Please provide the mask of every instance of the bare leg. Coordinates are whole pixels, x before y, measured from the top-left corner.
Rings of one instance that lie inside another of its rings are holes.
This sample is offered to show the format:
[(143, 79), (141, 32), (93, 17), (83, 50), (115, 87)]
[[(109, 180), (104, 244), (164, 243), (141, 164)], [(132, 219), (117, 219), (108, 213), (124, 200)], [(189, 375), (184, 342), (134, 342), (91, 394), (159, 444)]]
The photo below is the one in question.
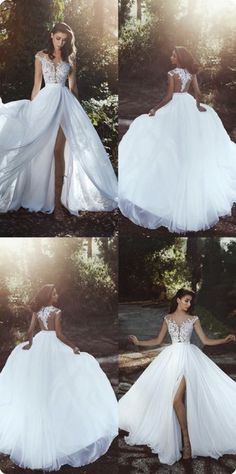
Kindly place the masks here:
[(61, 128), (59, 128), (54, 152), (55, 154), (55, 209), (54, 216), (59, 220), (64, 219), (63, 209), (61, 203), (61, 194), (64, 172), (64, 155), (65, 141), (65, 137), (63, 132)]
[(191, 448), (189, 436), (188, 432), (187, 421), (186, 411), (184, 401), (184, 397), (186, 389), (186, 382), (184, 377), (183, 377), (177, 390), (174, 400), (173, 405), (180, 425), (183, 437), (183, 459), (189, 459), (191, 456)]

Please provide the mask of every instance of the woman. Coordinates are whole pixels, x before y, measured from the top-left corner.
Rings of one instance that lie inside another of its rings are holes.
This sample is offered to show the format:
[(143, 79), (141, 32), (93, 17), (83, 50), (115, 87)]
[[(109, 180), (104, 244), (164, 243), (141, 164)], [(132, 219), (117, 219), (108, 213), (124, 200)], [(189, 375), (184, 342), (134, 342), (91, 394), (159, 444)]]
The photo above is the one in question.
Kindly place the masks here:
[[(0, 106), (0, 212), (4, 213), (11, 210), (18, 210), (21, 206), (31, 211), (41, 211), (49, 214), (54, 211), (55, 178), (54, 149), (59, 127), (63, 130), (66, 140), (64, 155), (65, 165), (65, 173), (61, 197), (62, 204), (73, 214), (78, 215), (78, 210), (101, 211), (110, 211), (116, 207), (117, 195), (117, 181), (111, 163), (99, 138), (87, 115), (77, 100), (76, 72), (74, 35), (70, 27), (64, 23), (58, 23), (53, 28), (50, 37), (49, 47), (37, 53), (35, 57), (35, 77), (32, 95), (32, 101), (24, 100), (13, 102)], [(46, 86), (40, 90), (43, 77)], [(69, 89), (65, 86), (68, 78)]]
[(217, 458), (226, 453), (236, 453), (236, 383), (217, 366), (197, 347), (189, 342), (194, 328), (203, 344), (212, 346), (236, 340), (233, 334), (221, 339), (213, 339), (205, 336), (198, 317), (192, 315), (194, 299), (194, 293), (186, 289), (179, 289), (172, 301), (169, 314), (165, 317), (158, 337), (148, 340), (142, 341), (131, 335), (129, 340), (138, 346), (147, 347), (161, 344), (168, 332), (171, 338), (172, 344), (163, 350), (153, 361), (119, 402), (119, 426), (130, 434), (125, 439), (129, 445), (148, 445), (154, 453), (159, 455), (160, 462), (172, 465), (181, 458), (181, 451), (183, 447), (183, 459), (199, 456), (209, 456)]
[[(68, 464), (74, 467), (81, 466), (93, 462), (107, 451), (113, 439), (117, 434), (117, 402), (110, 383), (95, 358), (85, 352), (80, 352), (78, 346), (67, 339), (62, 332), (61, 325), (62, 314), (60, 309), (56, 307), (58, 296), (54, 285), (46, 285), (40, 290), (32, 304), (33, 315), (28, 333), (28, 344), (20, 343), (11, 353), (0, 375), (0, 452), (10, 455), (11, 460), (23, 468), (50, 470), (59, 470), (62, 465)], [(37, 335), (32, 337), (37, 324), (40, 330)]]
[[(172, 232), (183, 233), (187, 231), (205, 230), (216, 224), (220, 216), (230, 215), (233, 202), (236, 202), (236, 146), (229, 138), (219, 118), (212, 108), (206, 105), (202, 106), (200, 102), (200, 92), (196, 74), (198, 68), (191, 54), (183, 47), (175, 47), (170, 60), (175, 68), (168, 72), (168, 89), (164, 99), (147, 114), (142, 115), (133, 122), (121, 142), (119, 150), (119, 206), (123, 214), (138, 225), (152, 229), (164, 226)], [(187, 92), (193, 87), (196, 100)]]

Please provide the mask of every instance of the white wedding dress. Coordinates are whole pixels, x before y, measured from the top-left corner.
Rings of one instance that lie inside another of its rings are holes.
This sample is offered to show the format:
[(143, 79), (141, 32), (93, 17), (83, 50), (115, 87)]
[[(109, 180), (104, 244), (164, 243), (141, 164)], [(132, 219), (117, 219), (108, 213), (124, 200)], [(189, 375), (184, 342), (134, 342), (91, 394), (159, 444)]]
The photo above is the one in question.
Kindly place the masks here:
[(205, 230), (216, 224), (220, 216), (230, 215), (233, 202), (236, 202), (236, 144), (231, 141), (225, 130), (219, 117), (212, 108), (204, 104), (207, 112), (200, 112), (196, 105), (196, 101), (188, 92), (192, 79), (191, 75), (186, 69), (177, 68), (169, 73), (179, 85), (178, 92), (174, 93), (171, 101), (156, 112), (155, 117), (144, 114), (135, 119), (121, 141), (119, 148), (119, 206), (122, 213), (132, 221), (141, 226), (152, 229), (164, 226), (172, 232), (183, 233), (187, 231), (194, 231)]
[(165, 317), (172, 343), (159, 354), (138, 379), (126, 394), (119, 400), (119, 426), (130, 434), (125, 439), (129, 445), (148, 445), (154, 453), (158, 454), (160, 462), (171, 465), (181, 458), (182, 443), (180, 426), (173, 405), (175, 394), (182, 379), (184, 376), (186, 383), (186, 404), (188, 428), (192, 451), (192, 457), (201, 456), (209, 456), (217, 459), (224, 454), (236, 454), (236, 383), (229, 377), (196, 346), (190, 343), (190, 339), (197, 316), (188, 319), (179, 326), (174, 322)]
[(63, 61), (56, 65), (42, 52), (36, 54), (41, 63), (45, 86), (32, 101), (26, 100), (21, 100), (4, 104), (0, 103), (0, 212), (4, 213), (11, 210), (18, 210), (21, 206), (32, 211), (53, 212), (55, 195), (55, 176), (54, 149), (57, 135), (60, 125), (66, 138), (66, 142), (64, 154), (65, 166), (65, 173), (61, 197), (62, 204), (73, 214), (78, 215), (78, 210), (99, 211), (109, 211), (117, 207), (117, 180), (108, 156), (95, 129), (78, 101), (65, 85), (70, 69), (70, 64)]
[(57, 337), (55, 331), (47, 330), (47, 322), (50, 313), (58, 311), (55, 307), (49, 306), (39, 311), (38, 316), (41, 320), (45, 329), (41, 331), (34, 337), (32, 347), (28, 350), (21, 350), (25, 343), (20, 343), (11, 353), (0, 375), (0, 452), (10, 455), (11, 460), (23, 468), (50, 470), (59, 470), (62, 465), (68, 464), (74, 467), (80, 466), (93, 462), (107, 451), (118, 430), (118, 414), (116, 397), (108, 379), (95, 358), (85, 352), (76, 355), (71, 348), (60, 341)]

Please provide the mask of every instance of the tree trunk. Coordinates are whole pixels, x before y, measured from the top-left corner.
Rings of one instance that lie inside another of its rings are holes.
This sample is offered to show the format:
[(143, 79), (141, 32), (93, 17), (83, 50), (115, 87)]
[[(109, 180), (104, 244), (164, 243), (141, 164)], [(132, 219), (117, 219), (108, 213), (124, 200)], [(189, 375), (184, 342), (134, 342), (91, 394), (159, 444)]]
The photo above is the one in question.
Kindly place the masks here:
[(94, 20), (96, 31), (98, 37), (103, 37), (104, 31), (104, 0), (94, 0)]
[(88, 238), (87, 241), (87, 256), (88, 258), (92, 258), (92, 238)]
[(142, 19), (142, 0), (137, 0), (137, 20), (141, 21)]

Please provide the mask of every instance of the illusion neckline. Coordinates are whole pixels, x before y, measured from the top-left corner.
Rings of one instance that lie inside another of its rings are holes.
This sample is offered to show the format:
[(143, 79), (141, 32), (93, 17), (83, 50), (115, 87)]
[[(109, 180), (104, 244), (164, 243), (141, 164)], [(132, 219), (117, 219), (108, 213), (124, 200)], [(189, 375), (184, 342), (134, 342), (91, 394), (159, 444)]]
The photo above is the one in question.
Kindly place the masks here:
[(48, 308), (58, 309), (53, 305), (52, 304), (50, 305), (43, 306), (42, 305), (41, 310), (44, 310)]
[(54, 60), (50, 59), (46, 53), (43, 53), (45, 54), (41, 57), (44, 59), (55, 66), (62, 65), (60, 64), (66, 63), (64, 64), (68, 64), (70, 63), (62, 60), (62, 58), (60, 62), (55, 62)]
[(181, 322), (181, 324), (178, 324), (174, 319), (170, 319), (166, 317), (167, 322), (171, 322), (175, 324), (178, 328), (181, 328), (182, 325), (188, 321), (193, 321), (194, 317), (191, 318), (189, 317)]

